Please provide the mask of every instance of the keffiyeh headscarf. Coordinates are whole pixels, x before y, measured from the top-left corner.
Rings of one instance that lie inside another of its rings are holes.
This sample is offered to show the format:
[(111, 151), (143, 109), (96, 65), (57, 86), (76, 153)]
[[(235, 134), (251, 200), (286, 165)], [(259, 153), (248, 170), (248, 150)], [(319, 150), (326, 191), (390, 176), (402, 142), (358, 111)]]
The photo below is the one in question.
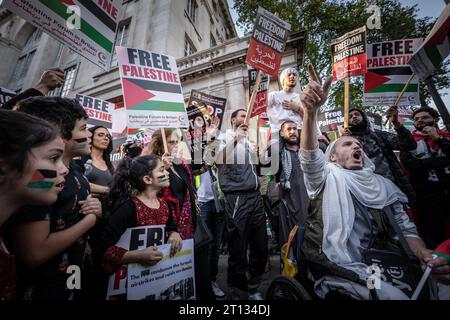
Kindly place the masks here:
[(324, 173), (326, 178), (324, 188), (322, 208), (324, 229), (323, 230), (323, 251), (330, 261), (340, 264), (347, 264), (353, 262), (347, 248), (347, 242), (352, 231), (355, 219), (355, 211), (352, 196), (364, 206), (376, 209), (381, 209), (398, 201), (405, 203), (408, 201), (406, 195), (391, 181), (379, 175), (374, 173), (375, 166), (371, 160), (364, 154), (364, 164), (362, 170), (349, 170), (330, 160), (337, 139), (330, 144), (325, 154), (325, 164)]

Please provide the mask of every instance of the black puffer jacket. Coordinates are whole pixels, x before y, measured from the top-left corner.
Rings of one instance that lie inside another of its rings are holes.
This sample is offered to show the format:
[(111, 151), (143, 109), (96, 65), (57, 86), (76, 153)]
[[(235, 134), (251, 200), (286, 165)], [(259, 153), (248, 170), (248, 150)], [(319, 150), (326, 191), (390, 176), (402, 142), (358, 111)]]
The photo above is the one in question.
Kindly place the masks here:
[(417, 146), (415, 139), (407, 129), (403, 126), (397, 129), (395, 134), (378, 130), (372, 131), (368, 125), (369, 121), (367, 116), (362, 110), (356, 109), (350, 109), (350, 111), (356, 110), (360, 112), (365, 120), (366, 126), (363, 132), (356, 132), (352, 131), (352, 127), (349, 128), (353, 137), (357, 138), (363, 145), (364, 151), (367, 155), (375, 164), (375, 173), (393, 181), (407, 196), (411, 207), (415, 204), (415, 192), (399, 161), (393, 152), (394, 150), (405, 151), (414, 150)]

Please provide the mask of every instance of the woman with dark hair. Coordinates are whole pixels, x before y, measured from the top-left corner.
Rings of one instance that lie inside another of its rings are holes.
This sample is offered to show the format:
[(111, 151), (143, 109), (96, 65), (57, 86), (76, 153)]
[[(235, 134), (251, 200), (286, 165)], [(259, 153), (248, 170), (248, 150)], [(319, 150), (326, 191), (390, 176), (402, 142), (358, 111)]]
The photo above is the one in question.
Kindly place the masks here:
[[(62, 161), (62, 157), (64, 150), (64, 143), (57, 129), (46, 121), (30, 115), (0, 109), (0, 131), (2, 135), (0, 142), (0, 205), (2, 209), (0, 216), (0, 228), (13, 213), (25, 205), (50, 205), (55, 202), (64, 184), (64, 177), (68, 171)], [(15, 279), (15, 256), (10, 255), (4, 244), (0, 232), (0, 300), (10, 300), (16, 298), (15, 290), (16, 286)]]
[[(167, 153), (164, 152), (163, 140), (161, 130), (154, 131), (150, 147), (150, 153), (161, 156), (169, 172), (170, 186), (162, 189), (160, 193), (163, 199), (175, 207), (174, 220), (182, 239), (193, 239), (198, 217), (200, 210), (197, 197), (197, 193), (194, 186), (191, 168), (177, 156), (180, 139), (177, 129), (164, 129), (167, 144)], [(195, 262), (195, 277), (197, 297), (198, 300), (214, 300), (211, 284), (209, 280), (208, 247), (204, 245), (204, 248), (195, 248), (194, 254)]]
[[(94, 249), (94, 256), (99, 260), (105, 271), (109, 274), (113, 273), (118, 267), (124, 264), (137, 263), (144, 265), (153, 265), (162, 259), (162, 254), (153, 246), (143, 250), (128, 251), (115, 245), (123, 234), (128, 228), (153, 225), (166, 225), (166, 231), (172, 255), (181, 249), (182, 240), (174, 224), (171, 206), (158, 196), (161, 189), (169, 186), (169, 179), (163, 163), (158, 156), (146, 155), (134, 159), (124, 158), (118, 167), (112, 184), (110, 196), (114, 197), (114, 206), (104, 228)], [(133, 194), (129, 193), (130, 187), (134, 190)]]
[(85, 167), (85, 174), (90, 184), (91, 192), (105, 196), (109, 193), (109, 188), (114, 172), (114, 168), (111, 162), (110, 157), (113, 147), (112, 138), (107, 128), (103, 126), (95, 126), (88, 129), (92, 134), (91, 155), (82, 157), (82, 161)]

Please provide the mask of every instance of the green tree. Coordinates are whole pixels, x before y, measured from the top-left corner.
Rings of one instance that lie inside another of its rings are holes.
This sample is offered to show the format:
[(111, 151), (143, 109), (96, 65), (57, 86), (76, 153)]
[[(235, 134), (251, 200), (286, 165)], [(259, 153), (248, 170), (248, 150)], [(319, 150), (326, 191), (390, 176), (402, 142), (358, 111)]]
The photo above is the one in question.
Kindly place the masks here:
[[(234, 0), (234, 8), (239, 16), (237, 23), (247, 32), (252, 32), (258, 6), (262, 6), (267, 10), (277, 14), (281, 18), (291, 23), (293, 32), (305, 30), (307, 34), (307, 42), (305, 50), (305, 64), (312, 63), (322, 78), (331, 74), (331, 49), (330, 44), (332, 40), (350, 31), (365, 25), (372, 12), (365, 11), (371, 3), (377, 5), (381, 11), (381, 29), (367, 30), (367, 42), (371, 43), (406, 38), (425, 38), (430, 31), (435, 21), (429, 17), (421, 18), (417, 16), (418, 9), (416, 5), (410, 7), (402, 5), (398, 0), (379, 0), (375, 1), (353, 0), (340, 1), (332, 0)], [(351, 77), (351, 106), (362, 108), (363, 76)], [(433, 79), (438, 90), (449, 86), (450, 82), (449, 69), (450, 61), (447, 61), (436, 70)], [(343, 80), (334, 84), (329, 101), (325, 108), (328, 109), (343, 105)], [(420, 88), (421, 104), (429, 103), (431, 97), (425, 86), (421, 83)], [(300, 68), (300, 80), (303, 85), (308, 81), (306, 68)], [(371, 111), (384, 113), (385, 107), (377, 107), (369, 108), (365, 107)]]

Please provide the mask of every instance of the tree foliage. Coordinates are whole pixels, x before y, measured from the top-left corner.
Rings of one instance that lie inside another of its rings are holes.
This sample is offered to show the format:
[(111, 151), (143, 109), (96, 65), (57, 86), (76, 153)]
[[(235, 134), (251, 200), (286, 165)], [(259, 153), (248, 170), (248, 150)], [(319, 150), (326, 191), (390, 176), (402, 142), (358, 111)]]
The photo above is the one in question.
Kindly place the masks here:
[[(322, 78), (331, 74), (331, 41), (348, 32), (365, 25), (372, 13), (365, 11), (371, 3), (377, 5), (381, 11), (381, 29), (367, 30), (367, 42), (370, 43), (408, 38), (425, 38), (436, 21), (429, 17), (419, 18), (417, 14), (418, 10), (417, 5), (411, 6), (402, 5), (398, 0), (379, 0), (375, 1), (353, 0), (265, 0), (234, 0), (234, 8), (239, 16), (237, 23), (247, 32), (252, 31), (258, 5), (291, 23), (293, 32), (303, 30), (307, 31), (307, 42), (305, 50), (305, 64), (312, 63)], [(363, 76), (351, 78), (351, 107), (362, 107)], [(438, 90), (449, 86), (450, 82), (449, 69), (450, 61), (447, 61), (436, 70), (433, 79)], [(328, 104), (325, 108), (332, 108), (343, 105), (343, 80), (334, 84)], [(420, 88), (421, 104), (429, 103), (431, 97), (425, 86), (421, 83)], [(300, 80), (303, 85), (309, 80), (306, 68), (300, 68)], [(369, 108), (376, 112), (381, 108)]]

